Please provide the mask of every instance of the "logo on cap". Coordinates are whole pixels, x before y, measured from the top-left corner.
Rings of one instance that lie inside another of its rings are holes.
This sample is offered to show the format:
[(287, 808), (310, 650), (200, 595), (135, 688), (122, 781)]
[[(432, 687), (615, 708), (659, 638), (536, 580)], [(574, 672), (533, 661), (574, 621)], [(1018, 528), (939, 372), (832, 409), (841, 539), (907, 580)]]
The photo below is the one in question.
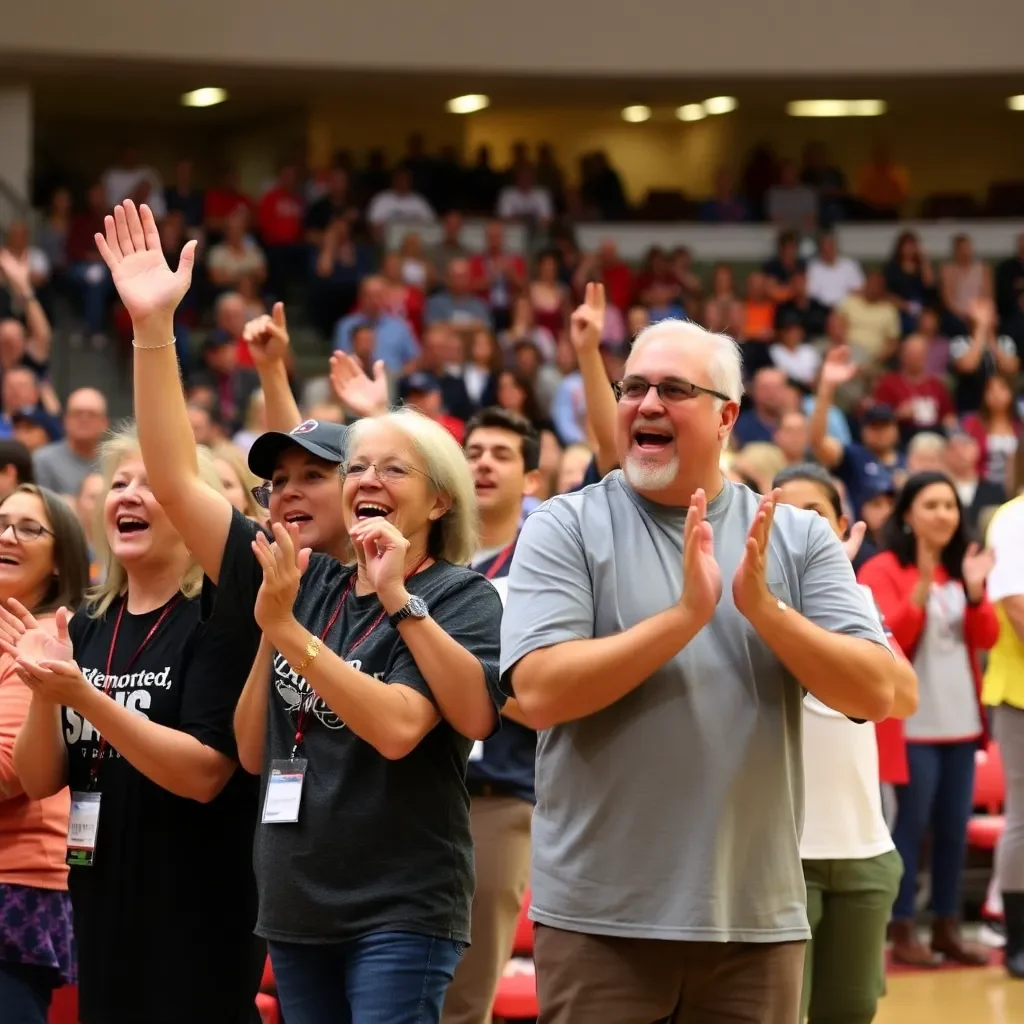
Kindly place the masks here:
[(293, 435), (298, 435), (308, 433), (318, 429), (319, 425), (318, 421), (312, 420), (307, 420), (289, 432)]

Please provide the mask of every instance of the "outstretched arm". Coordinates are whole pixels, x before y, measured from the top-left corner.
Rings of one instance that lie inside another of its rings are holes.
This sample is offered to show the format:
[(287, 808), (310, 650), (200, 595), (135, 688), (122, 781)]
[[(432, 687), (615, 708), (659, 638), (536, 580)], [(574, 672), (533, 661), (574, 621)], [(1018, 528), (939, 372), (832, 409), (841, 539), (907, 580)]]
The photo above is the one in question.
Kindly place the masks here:
[(196, 447), (183, 394), (174, 342), (173, 323), (175, 310), (190, 286), (196, 243), (189, 240), (181, 253), (177, 272), (171, 272), (164, 257), (155, 220), (146, 204), (139, 209), (128, 199), (105, 218), (105, 235), (96, 234), (97, 248), (110, 269), (115, 286), (132, 319), (134, 335), (134, 399), (139, 440), (150, 488), (208, 577), (217, 582), (231, 519), (231, 505), (227, 498), (203, 482), (199, 474)]
[(289, 432), (302, 423), (302, 416), (292, 392), (287, 368), (290, 344), (283, 302), (276, 302), (270, 315), (262, 315), (244, 325), (243, 337), (248, 344), (259, 376), (265, 399), (267, 428), (272, 431)]

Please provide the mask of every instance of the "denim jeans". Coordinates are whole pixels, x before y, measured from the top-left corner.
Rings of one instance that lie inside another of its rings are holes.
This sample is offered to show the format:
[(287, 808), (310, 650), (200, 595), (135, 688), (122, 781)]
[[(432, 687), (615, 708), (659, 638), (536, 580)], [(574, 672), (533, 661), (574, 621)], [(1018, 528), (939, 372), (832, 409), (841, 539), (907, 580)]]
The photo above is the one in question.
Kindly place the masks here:
[(909, 783), (897, 787), (898, 810), (892, 836), (904, 864), (904, 873), (892, 914), (894, 921), (914, 918), (918, 865), (923, 838), (930, 828), (932, 837), (932, 912), (939, 917), (957, 916), (960, 909), (960, 887), (966, 851), (966, 834), (972, 806), (977, 740), (964, 742), (940, 743), (907, 742)]
[(60, 983), (55, 970), (35, 966), (0, 962), (0, 1019), (6, 1024), (46, 1024), (53, 988)]
[(269, 950), (283, 1016), (287, 1024), (437, 1024), (440, 1020), (445, 995), (465, 945), (452, 940), (404, 932), (381, 932), (340, 944), (312, 945), (270, 941)]

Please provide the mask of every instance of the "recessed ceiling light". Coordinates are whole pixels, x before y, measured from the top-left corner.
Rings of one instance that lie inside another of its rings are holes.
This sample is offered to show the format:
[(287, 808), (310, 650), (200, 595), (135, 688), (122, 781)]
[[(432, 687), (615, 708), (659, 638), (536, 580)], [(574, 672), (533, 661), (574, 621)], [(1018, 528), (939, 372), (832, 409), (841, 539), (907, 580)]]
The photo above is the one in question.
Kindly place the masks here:
[(683, 105), (677, 108), (675, 114), (678, 119), (685, 122), (692, 122), (702, 120), (708, 116), (708, 112), (705, 108), (705, 105), (700, 103), (693, 103)]
[(181, 102), (184, 106), (197, 108), (214, 106), (226, 102), (228, 95), (225, 89), (217, 87), (203, 87), (184, 93), (181, 97)]
[(1007, 107), (1013, 111), (1024, 111), (1024, 94), (1017, 95), (1008, 97), (1007, 102)]
[(490, 103), (489, 97), (482, 94), (467, 94), (450, 99), (445, 105), (448, 112), (454, 114), (471, 114), (487, 108)]
[(824, 99), (820, 100), (804, 100), (794, 101), (787, 104), (786, 111), (790, 116), (801, 117), (837, 118), (846, 117), (866, 117), (883, 115), (887, 109), (885, 101), (872, 99), (849, 100), (841, 99)]
[(651, 108), (645, 105), (632, 105), (626, 107), (621, 111), (621, 115), (624, 120), (630, 123), (639, 123), (644, 122), (650, 119), (652, 113)]
[(738, 105), (737, 98), (730, 96), (719, 96), (710, 98), (704, 101), (703, 107), (707, 114), (712, 115), (718, 115), (730, 113), (736, 109)]

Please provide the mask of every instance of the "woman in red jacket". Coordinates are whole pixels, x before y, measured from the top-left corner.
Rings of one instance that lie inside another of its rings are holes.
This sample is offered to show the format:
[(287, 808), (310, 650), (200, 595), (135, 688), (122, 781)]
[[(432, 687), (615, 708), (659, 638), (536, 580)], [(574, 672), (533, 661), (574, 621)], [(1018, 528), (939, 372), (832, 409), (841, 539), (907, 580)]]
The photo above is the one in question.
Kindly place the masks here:
[[(919, 680), (919, 710), (905, 722), (909, 779), (897, 788), (898, 806), (893, 839), (906, 867), (892, 919), (893, 958), (915, 966), (937, 966), (940, 954), (953, 961), (970, 965), (987, 963), (986, 952), (961, 941), (958, 924), (960, 887), (973, 791), (975, 751), (985, 732), (985, 718), (980, 703), (980, 671), (977, 652), (993, 647), (1000, 627), (985, 594), (985, 582), (994, 562), (991, 553), (970, 545), (956, 488), (944, 474), (929, 472), (910, 476), (896, 502), (883, 538), (885, 550), (861, 567), (860, 581), (869, 586), (892, 634), (912, 661)], [(932, 836), (932, 907), (934, 918), (930, 950), (917, 940), (914, 917), (917, 871), (922, 840), (929, 828)]]

